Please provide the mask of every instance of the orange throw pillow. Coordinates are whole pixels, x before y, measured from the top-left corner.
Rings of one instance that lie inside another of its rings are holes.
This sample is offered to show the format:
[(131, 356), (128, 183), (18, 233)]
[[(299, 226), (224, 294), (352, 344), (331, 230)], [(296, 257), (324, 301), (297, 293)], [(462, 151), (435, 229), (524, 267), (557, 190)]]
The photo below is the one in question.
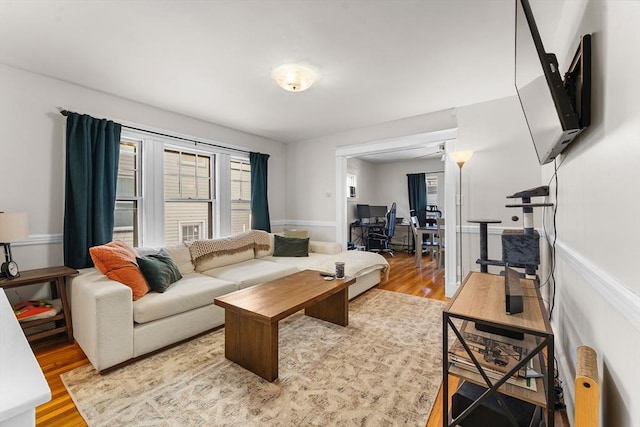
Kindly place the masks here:
[(149, 287), (136, 262), (136, 258), (137, 254), (134, 249), (124, 242), (120, 241), (114, 241), (101, 246), (96, 246), (89, 249), (90, 255), (96, 268), (110, 279), (117, 281), (131, 288), (133, 293), (133, 300), (137, 300), (149, 292)]

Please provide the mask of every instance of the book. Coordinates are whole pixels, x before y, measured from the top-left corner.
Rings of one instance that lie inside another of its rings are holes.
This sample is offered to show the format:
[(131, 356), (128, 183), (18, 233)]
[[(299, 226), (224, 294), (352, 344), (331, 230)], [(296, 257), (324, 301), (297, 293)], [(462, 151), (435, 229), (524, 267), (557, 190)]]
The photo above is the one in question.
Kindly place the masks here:
[[(519, 340), (478, 330), (469, 321), (463, 321), (460, 330), (465, 342), (472, 352), (474, 356), (483, 367), (496, 373), (505, 374), (518, 364), (535, 346), (535, 336), (525, 334), (524, 340)], [(459, 361), (464, 359), (475, 369), (471, 359), (459, 340), (455, 340), (448, 352)], [(524, 378), (537, 376), (537, 372), (533, 371), (533, 367), (530, 363), (517, 370), (516, 375)]]
[[(452, 366), (458, 367), (472, 374), (472, 381), (486, 386), (484, 380), (479, 373), (473, 362), (451, 355), (449, 360)], [(528, 390), (537, 391), (537, 387), (535, 378), (525, 378), (517, 376), (512, 376), (507, 379), (506, 382), (515, 386), (521, 387)], [(488, 369), (483, 369), (484, 373), (492, 380), (500, 380), (504, 375), (504, 373), (495, 371)]]
[(13, 305), (14, 313), (19, 322), (24, 322), (53, 317), (60, 311), (51, 301), (22, 301)]

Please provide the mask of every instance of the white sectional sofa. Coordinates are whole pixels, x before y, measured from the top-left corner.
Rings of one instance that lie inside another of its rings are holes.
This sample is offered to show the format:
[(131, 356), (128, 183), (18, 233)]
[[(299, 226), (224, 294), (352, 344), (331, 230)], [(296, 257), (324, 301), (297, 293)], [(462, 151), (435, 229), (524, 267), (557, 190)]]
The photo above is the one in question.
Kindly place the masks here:
[[(381, 282), (381, 273), (388, 273), (389, 266), (384, 257), (372, 253), (356, 251), (342, 251), (339, 243), (309, 242), (309, 257), (273, 257), (274, 235), (253, 230), (240, 235), (200, 242), (213, 249), (204, 257), (195, 257), (197, 244), (179, 244), (163, 248), (171, 257), (183, 276), (163, 293), (150, 292), (133, 302), (131, 288), (119, 282), (111, 280), (94, 268), (84, 269), (69, 282), (74, 337), (97, 371), (102, 372), (224, 324), (224, 310), (213, 304), (214, 298), (231, 292), (285, 276), (304, 269), (312, 269), (328, 273), (334, 272), (335, 261), (344, 261), (346, 274), (358, 278), (348, 291), (350, 299)], [(247, 236), (252, 236), (255, 245), (247, 245)], [(149, 251), (138, 249), (141, 254)]]

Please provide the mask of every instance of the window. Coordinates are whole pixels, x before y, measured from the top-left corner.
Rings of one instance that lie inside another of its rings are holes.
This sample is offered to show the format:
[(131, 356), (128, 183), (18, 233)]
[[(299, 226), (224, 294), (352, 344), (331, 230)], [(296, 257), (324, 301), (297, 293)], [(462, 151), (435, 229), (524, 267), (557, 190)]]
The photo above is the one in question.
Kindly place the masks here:
[(357, 196), (357, 176), (353, 174), (347, 174), (346, 177), (346, 190), (347, 198), (356, 198)]
[[(191, 239), (195, 232), (195, 225), (198, 225), (198, 238), (209, 238), (214, 235), (213, 224), (213, 155), (193, 152), (179, 149), (171, 149), (165, 148), (164, 153), (163, 173), (164, 177), (164, 244), (170, 244)], [(185, 234), (182, 224), (188, 226)]]
[[(250, 166), (248, 158), (241, 154), (236, 157), (227, 151), (208, 145), (198, 145), (155, 134), (123, 128), (120, 146), (115, 214), (114, 238), (127, 242), (133, 246), (157, 247), (195, 239), (205, 239), (222, 236), (222, 233), (240, 232), (250, 228)], [(219, 195), (216, 189), (221, 189)]]
[(117, 182), (114, 226), (113, 239), (126, 242), (133, 246), (137, 246), (140, 238), (138, 217), (139, 219), (138, 210), (140, 199), (140, 174), (139, 161), (140, 145), (139, 141), (134, 141), (122, 140), (120, 143), (120, 149)]
[(427, 205), (438, 205), (438, 175), (426, 175), (427, 197)]
[(251, 229), (251, 213), (250, 209), (251, 191), (251, 182), (250, 163), (246, 160), (232, 159), (230, 164), (231, 168), (231, 232), (233, 234), (245, 231)]
[(205, 229), (205, 224), (203, 220), (199, 222), (179, 222), (179, 241), (183, 242), (188, 241), (196, 240), (205, 238), (203, 233)]

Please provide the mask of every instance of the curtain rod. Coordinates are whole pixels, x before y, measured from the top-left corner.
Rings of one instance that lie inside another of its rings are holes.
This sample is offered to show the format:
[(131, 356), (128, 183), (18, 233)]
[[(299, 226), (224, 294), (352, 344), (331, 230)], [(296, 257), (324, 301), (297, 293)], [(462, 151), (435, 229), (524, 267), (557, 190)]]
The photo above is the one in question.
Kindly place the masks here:
[[(154, 131), (121, 124), (122, 127), (129, 129), (157, 135), (171, 138), (181, 140), (195, 143), (196, 145), (201, 144), (218, 148), (240, 152), (250, 154), (250, 152), (248, 151), (236, 148), (222, 146), (222, 145), (215, 144), (177, 136), (165, 134), (163, 133)], [(60, 113), (64, 116), (67, 117), (70, 111), (64, 109), (60, 109)]]
[[(444, 170), (440, 170), (442, 171), (437, 171), (421, 172), (422, 173), (424, 173), (426, 175), (438, 173), (444, 173)], [(420, 173), (413, 173), (411, 174), (406, 174), (407, 176), (411, 175), (415, 175), (420, 174)]]

